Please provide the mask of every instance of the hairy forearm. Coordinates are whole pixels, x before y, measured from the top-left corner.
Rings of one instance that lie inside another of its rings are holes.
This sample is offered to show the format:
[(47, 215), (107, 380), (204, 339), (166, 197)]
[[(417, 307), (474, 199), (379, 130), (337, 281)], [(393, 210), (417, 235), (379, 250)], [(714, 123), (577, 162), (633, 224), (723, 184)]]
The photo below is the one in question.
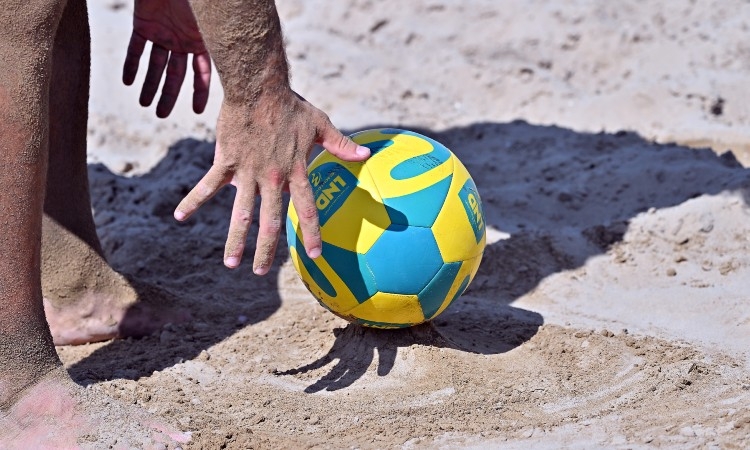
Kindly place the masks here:
[(189, 0), (210, 54), (214, 61), (224, 89), (225, 103), (254, 105), (260, 98), (289, 91), (289, 71), (284, 50), (278, 14), (273, 0)]

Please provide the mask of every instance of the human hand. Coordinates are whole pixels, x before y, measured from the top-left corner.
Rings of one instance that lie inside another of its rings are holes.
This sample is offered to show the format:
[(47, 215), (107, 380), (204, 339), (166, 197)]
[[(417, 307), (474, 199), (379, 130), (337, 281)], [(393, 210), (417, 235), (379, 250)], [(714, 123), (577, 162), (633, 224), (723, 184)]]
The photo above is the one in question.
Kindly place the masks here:
[(315, 143), (319, 144), (341, 159), (347, 161), (362, 161), (370, 155), (369, 149), (358, 145), (338, 131), (323, 112), (288, 90), (288, 92), (262, 98), (252, 107), (223, 103), (217, 127), (217, 140), (214, 163), (207, 173), (179, 204), (174, 214), (177, 220), (184, 221), (224, 186), (231, 183), (237, 189), (225, 248), (224, 263), (229, 268), (236, 268), (241, 261), (249, 228), (252, 222), (256, 193), (261, 195), (259, 226), (253, 265), (254, 272), (259, 275), (265, 275), (270, 268), (283, 222), (282, 192), (287, 186), (297, 211), (307, 255), (314, 259), (320, 255), (322, 246), (316, 205), (307, 175), (307, 160)]
[(187, 0), (135, 0), (133, 30), (123, 69), (123, 83), (131, 86), (135, 79), (141, 57), (147, 41), (152, 42), (149, 64), (139, 100), (142, 106), (150, 106), (157, 92), (163, 73), (166, 67), (166, 77), (156, 111), (156, 115), (161, 118), (167, 117), (173, 109), (186, 74), (188, 54), (193, 54), (192, 65), (194, 73), (193, 100), (193, 110), (197, 113), (203, 112), (208, 100), (211, 72), (211, 60), (190, 6)]

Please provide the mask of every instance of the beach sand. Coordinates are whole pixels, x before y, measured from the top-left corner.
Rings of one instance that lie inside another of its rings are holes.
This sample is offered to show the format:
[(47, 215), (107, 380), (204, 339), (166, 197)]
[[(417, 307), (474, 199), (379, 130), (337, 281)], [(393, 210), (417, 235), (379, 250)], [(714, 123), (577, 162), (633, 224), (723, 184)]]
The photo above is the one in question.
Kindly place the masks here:
[(361, 1), (278, 0), (295, 88), (346, 133), (382, 126), (404, 127), (430, 136), (450, 147), (471, 171), (483, 200), (489, 242), (478, 275), (466, 294), (432, 323), (404, 331), (376, 331), (353, 326), (320, 308), (298, 279), (283, 243), (268, 277), (254, 277), (248, 260), (235, 272), (224, 268), (221, 261), (233, 194), (228, 188), (184, 225), (173, 221), (172, 209), (212, 164), (214, 123), (222, 97), (217, 77), (208, 111), (196, 117), (190, 109), (188, 79), (174, 115), (164, 121), (137, 105), (138, 88), (121, 86), (119, 72), (129, 37), (131, 4), (116, 0), (92, 1), (93, 65), (89, 134), (90, 172), (96, 221), (109, 261), (120, 271), (173, 292), (197, 320), (167, 327), (152, 336), (58, 349), (73, 378), (83, 385), (165, 417), (194, 436), (187, 448), (749, 448), (750, 442), (750, 4), (739, 0), (651, 2), (556, 1)]

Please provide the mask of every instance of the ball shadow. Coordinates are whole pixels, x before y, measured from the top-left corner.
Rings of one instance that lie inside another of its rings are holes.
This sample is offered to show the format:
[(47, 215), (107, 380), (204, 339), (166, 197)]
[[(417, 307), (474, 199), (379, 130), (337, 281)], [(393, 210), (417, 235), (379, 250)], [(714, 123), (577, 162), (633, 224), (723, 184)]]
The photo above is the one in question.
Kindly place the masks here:
[(293, 375), (313, 371), (334, 363), (328, 373), (303, 390), (307, 393), (341, 390), (350, 386), (365, 374), (377, 357), (377, 376), (387, 376), (396, 364), (396, 358), (399, 352), (414, 346), (445, 348), (480, 354), (496, 354), (510, 351), (533, 337), (543, 323), (542, 315), (534, 312), (503, 305), (491, 315), (477, 314), (478, 310), (466, 305), (472, 305), (473, 301), (469, 299), (451, 307), (436, 320), (406, 329), (375, 329), (352, 324), (332, 330), (336, 340), (326, 354), (314, 361), (294, 369), (273, 372), (276, 376)]

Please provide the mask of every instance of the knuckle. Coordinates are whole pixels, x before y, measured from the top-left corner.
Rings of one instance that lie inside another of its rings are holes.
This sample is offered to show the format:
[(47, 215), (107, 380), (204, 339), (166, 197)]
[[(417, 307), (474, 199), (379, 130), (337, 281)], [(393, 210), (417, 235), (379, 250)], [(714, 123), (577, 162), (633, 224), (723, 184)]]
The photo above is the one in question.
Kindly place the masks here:
[(160, 101), (163, 105), (167, 105), (172, 104), (176, 101), (176, 97), (172, 94), (172, 89), (165, 88), (165, 89), (162, 93), (160, 100)]
[(269, 170), (267, 175), (269, 183), (274, 186), (281, 186), (284, 182), (286, 177), (284, 175), (279, 169), (273, 168)]
[(236, 221), (244, 225), (249, 225), (252, 221), (253, 214), (251, 210), (243, 208), (240, 208), (236, 213)]
[(315, 113), (318, 117), (319, 123), (324, 127), (332, 126), (332, 123), (329, 116), (324, 112), (321, 110), (317, 109), (316, 108)]
[(158, 84), (160, 80), (160, 78), (156, 78), (152, 76), (152, 77), (147, 78), (144, 80), (143, 87), (144, 91), (146, 91), (151, 92), (151, 91), (155, 92), (158, 88)]
[(296, 172), (294, 177), (290, 177), (289, 185), (297, 190), (310, 189), (310, 185), (306, 175), (306, 172), (302, 173), (298, 173), (297, 169), (292, 169)]
[(317, 207), (310, 205), (302, 206), (298, 209), (298, 215), (301, 219), (309, 222), (310, 221), (318, 217)]
[(292, 168), (292, 174), (295, 181), (301, 183), (308, 183), (307, 172), (307, 166), (306, 161), (302, 160), (298, 160)]
[(340, 142), (340, 146), (343, 148), (351, 146), (353, 143), (353, 142), (349, 137), (342, 134), (341, 140)]
[(321, 137), (329, 136), (331, 133), (331, 129), (335, 129), (330, 121), (327, 117), (324, 117), (324, 120), (321, 121), (319, 126), (317, 127), (316, 134)]
[(209, 186), (204, 182), (202, 181), (196, 186), (195, 191), (201, 198), (205, 198), (211, 195), (212, 194), (212, 190), (210, 186)]
[(264, 235), (268, 236), (269, 235), (275, 235), (279, 233), (281, 229), (281, 220), (277, 218), (271, 219), (266, 221), (262, 224), (260, 228), (260, 232)]
[(170, 64), (167, 68), (167, 73), (169, 76), (176, 77), (180, 77), (184, 76), (184, 71), (185, 73), (184, 67), (178, 64)]
[(218, 159), (218, 158), (214, 160), (213, 165), (217, 170), (219, 172), (223, 174), (236, 172), (238, 164), (236, 161), (231, 158), (226, 158)]

